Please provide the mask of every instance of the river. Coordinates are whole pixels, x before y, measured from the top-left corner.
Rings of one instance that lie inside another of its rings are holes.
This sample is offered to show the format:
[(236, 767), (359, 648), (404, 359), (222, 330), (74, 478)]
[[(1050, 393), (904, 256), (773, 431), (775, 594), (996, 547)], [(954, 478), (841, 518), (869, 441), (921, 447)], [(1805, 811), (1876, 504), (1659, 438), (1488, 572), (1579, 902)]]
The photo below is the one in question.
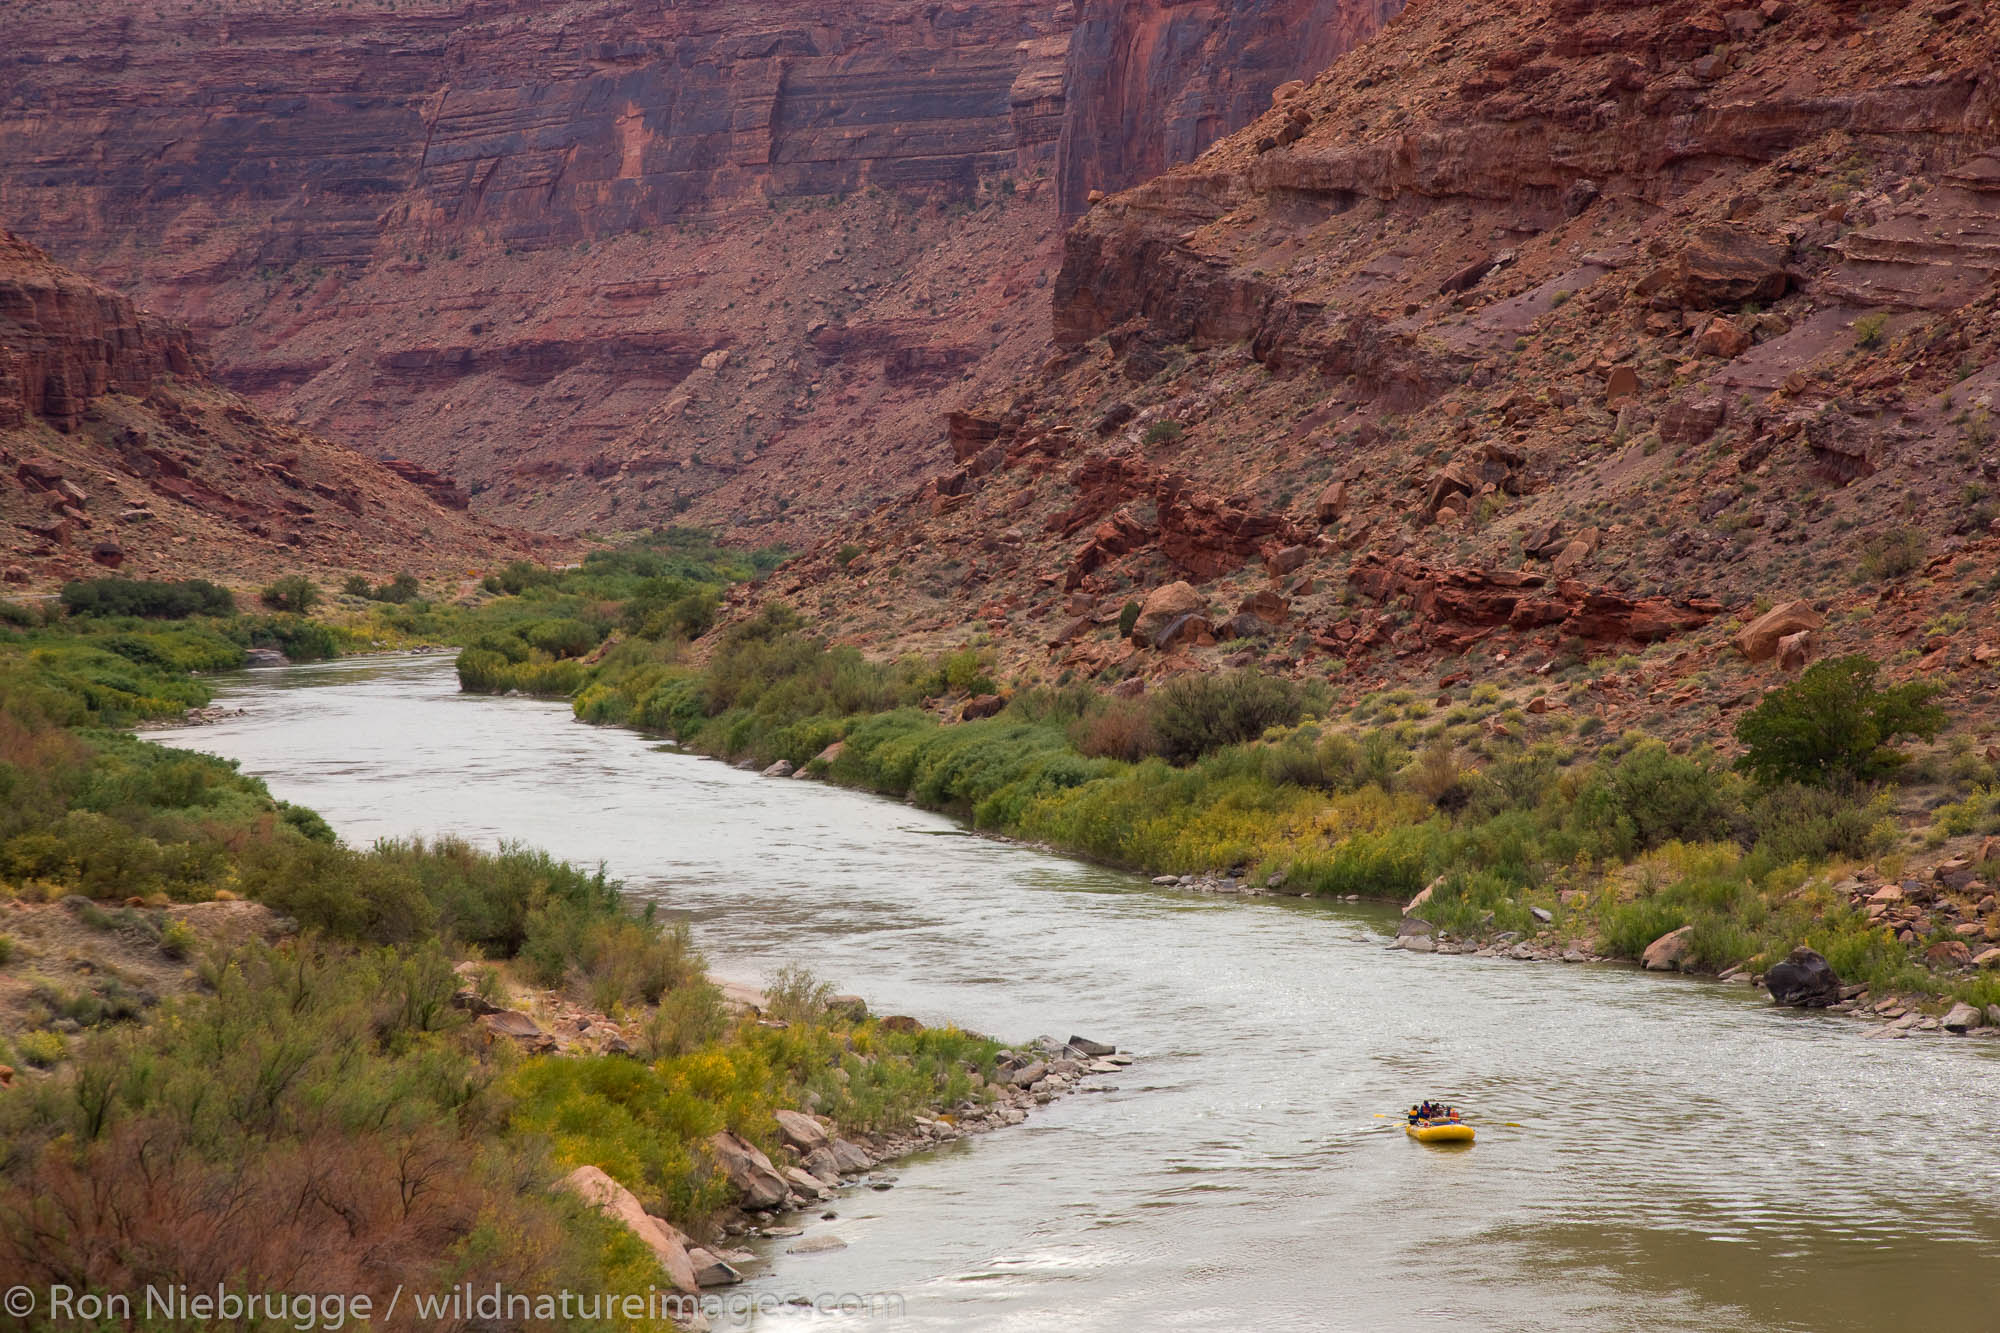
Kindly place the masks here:
[[(775, 1260), (751, 1285), (772, 1293), (895, 1293), (895, 1320), (790, 1310), (753, 1317), (750, 1326), (987, 1330), (1311, 1329), (1848, 1330), (1996, 1326), (2000, 1169), (1991, 1148), (2000, 1044), (1961, 1038), (1871, 1039), (1862, 1023), (1774, 1009), (1750, 988), (1639, 976), (1628, 968), (1417, 955), (1383, 948), (1395, 915), (1378, 907), (1164, 893), (1136, 878), (965, 833), (945, 817), (813, 782), (771, 780), (662, 747), (634, 733), (578, 725), (561, 704), (459, 696), (448, 660), (410, 657), (245, 673), (227, 679), (219, 701), (248, 715), (154, 738), (235, 758), (283, 798), (316, 808), (349, 840), (452, 832), (485, 844), (513, 838), (610, 869), (633, 893), (687, 918), (717, 974), (753, 980), (792, 960), (891, 1011), (1021, 1039), (1082, 1033), (1138, 1055), (1112, 1092), (1072, 1096), (1009, 1128), (898, 1165), (895, 1190), (846, 1196), (828, 1229), (849, 1248)], [(1487, 1124), (1470, 1151), (1424, 1148), (1378, 1117), (1431, 1094), (1522, 1127)]]

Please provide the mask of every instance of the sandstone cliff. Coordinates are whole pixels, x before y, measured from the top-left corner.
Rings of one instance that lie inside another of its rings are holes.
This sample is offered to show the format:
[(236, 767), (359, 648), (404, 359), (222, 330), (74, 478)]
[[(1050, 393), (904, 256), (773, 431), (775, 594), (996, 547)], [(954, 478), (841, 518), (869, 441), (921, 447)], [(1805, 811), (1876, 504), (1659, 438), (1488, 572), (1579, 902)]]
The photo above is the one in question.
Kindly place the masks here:
[(403, 474), (314, 436), (274, 423), (208, 379), (187, 329), (53, 263), (38, 249), (0, 230), (0, 524), (0, 571), (11, 588), (40, 588), (111, 569), (142, 576), (206, 574), (236, 585), (301, 570), (383, 573), (404, 568), (419, 574), (464, 570), (528, 548), (528, 538), (489, 527), (457, 511), (444, 478)]
[[(1002, 390), (1044, 356), (1048, 277), (1060, 261), (1056, 175), (1074, 79), (1118, 81), (1087, 100), (1090, 126), (1067, 142), (1132, 172), (1181, 160), (1264, 109), (1271, 85), (1363, 32), (1380, 2), (1180, 5), (1168, 39), (1157, 6), (1084, 7), (1111, 66), (1069, 59), (1072, 6), (1040, 0), (918, 5), (865, 0), (836, 8), (790, 0), (695, 4), (642, 0), (233, 0), (140, 7), (30, 0), (0, 104), (0, 215), (55, 253), (194, 327), (225, 382), (300, 424), (460, 480), (477, 510), (550, 530), (617, 529), (682, 518), (741, 528), (746, 541), (802, 543), (922, 479), (939, 413)], [(1280, 33), (1285, 26), (1315, 34), (1303, 49)]]
[[(1990, 688), (2000, 650), (1989, 591), (2000, 577), (2000, 471), (1993, 398), (2000, 385), (1999, 23), (1963, 0), (1869, 7), (1832, 0), (1723, 11), (1641, 0), (1570, 0), (1525, 9), (1495, 0), (1417, 0), (1379, 36), (1197, 161), (1097, 206), (1069, 233), (1054, 296), (1058, 358), (955, 422), (931, 482), (775, 580), (772, 594), (844, 611), (852, 632), (887, 648), (948, 646), (976, 629), (1018, 663), (1054, 674), (1159, 674), (1218, 659), (1366, 683), (1476, 670), (1496, 679), (1633, 655), (1603, 678), (1637, 721), (1717, 706), (1712, 683), (1752, 669), (1728, 640), (1769, 602), (1802, 602), (1822, 624), (1787, 650), (1786, 666), (1847, 645)], [(1166, 651), (1119, 635), (1120, 608), (1184, 579), (1201, 603)], [(842, 567), (827, 556), (848, 540), (865, 552)]]
[(1060, 148), (1059, 199), (1066, 217), (1082, 213), (1092, 191), (1116, 192), (1194, 158), (1216, 139), (1253, 121), (1270, 107), (1273, 90), (1292, 80), (1312, 77), (1366, 39), (1403, 7), (1402, 0), (1078, 0), (1076, 25), (1069, 44), (1066, 111)]
[(1033, 363), (1057, 250), (1051, 175), (1062, 113), (1066, 17), (1029, 0), (919, 7), (874, 0), (836, 12), (798, 0), (692, 5), (643, 0), (411, 0), (289, 5), (233, 0), (194, 7), (33, 6), (0, 114), (0, 212), (32, 238), (194, 326), (227, 383), (307, 426), (464, 481), (479, 509), (557, 530), (636, 526), (679, 517), (760, 527), (751, 540), (780, 540), (907, 484), (931, 430), (932, 397), (990, 392)]

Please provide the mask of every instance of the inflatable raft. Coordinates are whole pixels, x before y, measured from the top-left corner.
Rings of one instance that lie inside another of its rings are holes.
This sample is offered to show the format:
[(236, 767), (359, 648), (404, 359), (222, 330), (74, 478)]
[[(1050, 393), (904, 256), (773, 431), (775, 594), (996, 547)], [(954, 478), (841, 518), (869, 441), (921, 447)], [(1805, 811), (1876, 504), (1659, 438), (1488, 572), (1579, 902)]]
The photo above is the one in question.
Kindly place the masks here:
[(1420, 1120), (1406, 1124), (1406, 1133), (1412, 1138), (1424, 1143), (1439, 1144), (1468, 1144), (1474, 1141), (1474, 1131), (1471, 1126), (1460, 1122)]

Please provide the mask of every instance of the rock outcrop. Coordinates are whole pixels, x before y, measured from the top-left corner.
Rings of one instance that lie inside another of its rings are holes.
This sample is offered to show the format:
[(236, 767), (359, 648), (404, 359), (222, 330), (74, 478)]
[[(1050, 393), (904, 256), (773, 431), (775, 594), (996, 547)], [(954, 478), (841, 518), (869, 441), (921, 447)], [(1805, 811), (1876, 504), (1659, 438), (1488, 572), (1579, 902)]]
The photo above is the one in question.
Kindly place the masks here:
[(675, 1289), (691, 1294), (705, 1285), (691, 1260), (685, 1237), (669, 1224), (647, 1213), (634, 1195), (596, 1166), (580, 1166), (559, 1181), (557, 1187), (576, 1195), (610, 1219), (626, 1227), (651, 1251)]
[(449, 479), (421, 470), (413, 477), (270, 418), (206, 378), (206, 362), (189, 330), (60, 265), (19, 237), (0, 230), (0, 522), (0, 548), (10, 583), (46, 586), (112, 569), (134, 576), (210, 574), (235, 584), (301, 570), (436, 573), (533, 549), (532, 539), (489, 527), (462, 514)]
[(1312, 77), (1369, 36), (1403, 7), (1402, 0), (1093, 0), (1078, 0), (1076, 25), (1069, 42), (1066, 105), (1060, 148), (1059, 198), (1066, 217), (1084, 212), (1093, 191), (1109, 193), (1127, 188), (1197, 156), (1216, 139), (1254, 121), (1271, 107), (1276, 89)]

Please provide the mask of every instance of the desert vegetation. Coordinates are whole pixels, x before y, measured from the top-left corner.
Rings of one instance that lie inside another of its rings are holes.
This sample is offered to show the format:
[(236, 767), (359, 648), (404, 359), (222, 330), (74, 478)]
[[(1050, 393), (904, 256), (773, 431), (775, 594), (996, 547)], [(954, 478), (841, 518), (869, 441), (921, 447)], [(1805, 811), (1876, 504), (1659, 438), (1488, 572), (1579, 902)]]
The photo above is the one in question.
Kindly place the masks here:
[[(0, 968), (23, 983), (0, 1011), (0, 1187), (0, 1266), (21, 1279), (109, 1292), (168, 1282), (284, 1285), (310, 1260), (314, 1283), (359, 1293), (404, 1281), (644, 1292), (661, 1274), (638, 1240), (550, 1185), (584, 1163), (610, 1171), (658, 1212), (692, 1229), (730, 1200), (703, 1144), (724, 1129), (775, 1152), (774, 1109), (812, 1104), (856, 1132), (897, 1128), (915, 1114), (973, 1097), (998, 1045), (951, 1028), (889, 1032), (872, 1019), (807, 1003), (784, 1027), (761, 1026), (726, 1009), (684, 930), (629, 911), (615, 881), (522, 846), (484, 852), (457, 840), (345, 846), (313, 812), (285, 804), (227, 762), (150, 743), (116, 728), (207, 703), (210, 689), (194, 672), (236, 666), (268, 617), (215, 617), (213, 596), (159, 602), (154, 590), (100, 581), (67, 617), (11, 610), (0, 630), (0, 895), (20, 914), (52, 913), (86, 958), (93, 938), (118, 945), (77, 976), (25, 937), (0, 936)], [(494, 1039), (455, 998), (465, 991), (551, 994), (642, 1033), (633, 1054), (537, 1054)], [(252, 908), (275, 936), (227, 940), (190, 927), (186, 907)], [(113, 952), (177, 980), (162, 991), (121, 973)], [(808, 999), (825, 988), (807, 978), (792, 988)]]
[[(1226, 872), (1318, 895), (1405, 900), (1434, 885), (1426, 915), (1442, 928), (1470, 938), (1537, 929), (1537, 910), (1561, 929), (1593, 935), (1608, 954), (1635, 957), (1666, 931), (1694, 926), (1690, 966), (1712, 970), (1769, 963), (1804, 941), (1824, 952), (1848, 978), (1990, 1002), (2000, 998), (1990, 977), (1927, 970), (1921, 953), (1942, 938), (1900, 939), (1832, 888), (1839, 867), (1901, 862), (1911, 839), (1894, 815), (1897, 782), (1936, 780), (1937, 759), (1906, 769), (1899, 741), (1934, 738), (1947, 721), (1922, 685), (1877, 687), (1875, 663), (1857, 656), (1822, 662), (1743, 717), (1739, 764), (1706, 752), (1677, 753), (1645, 734), (1604, 735), (1579, 722), (1564, 740), (1522, 740), (1520, 713), (1490, 689), (1439, 716), (1406, 695), (1379, 691), (1340, 708), (1327, 688), (1243, 671), (1188, 675), (1135, 699), (1080, 685), (1015, 689), (997, 716), (960, 723), (948, 701), (997, 689), (979, 652), (880, 663), (816, 637), (786, 608), (774, 605), (722, 632), (700, 667), (686, 661), (680, 638), (622, 639), (559, 685), (581, 719), (658, 731), (706, 753), (762, 765), (784, 760), (809, 772), (960, 815), (977, 827), (1152, 874)], [(1959, 763), (1955, 786), (1975, 802), (1995, 776), (1989, 763)], [(2000, 817), (1967, 815), (1965, 831), (2000, 832)]]

